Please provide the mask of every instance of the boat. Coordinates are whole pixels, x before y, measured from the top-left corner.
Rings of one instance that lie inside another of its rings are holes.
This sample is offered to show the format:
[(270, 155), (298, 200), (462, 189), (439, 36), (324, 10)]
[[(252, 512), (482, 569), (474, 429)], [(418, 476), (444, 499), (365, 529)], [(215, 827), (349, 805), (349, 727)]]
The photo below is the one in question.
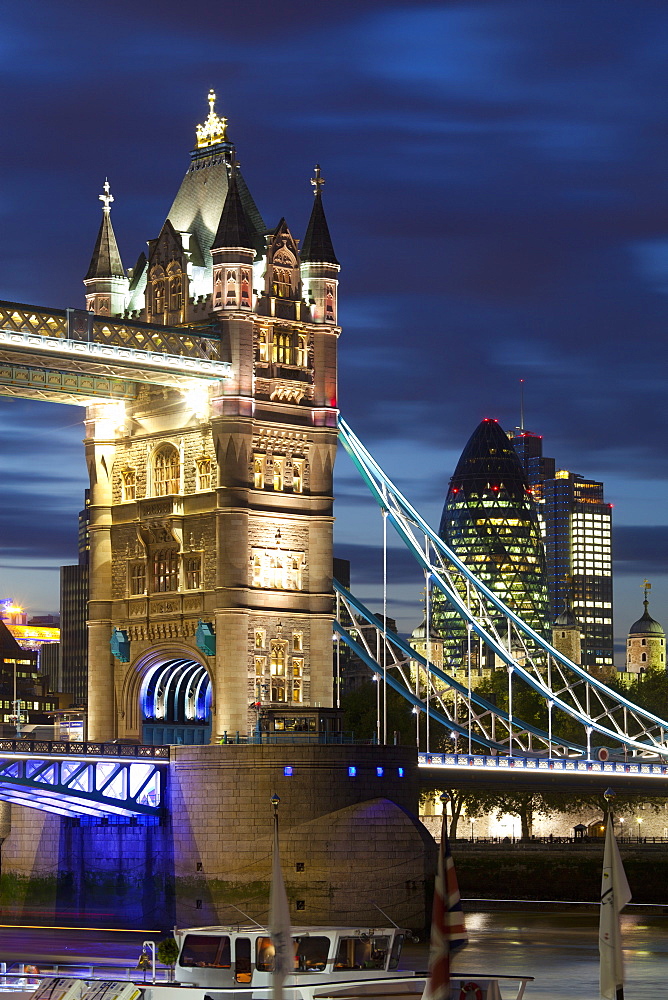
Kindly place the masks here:
[[(12, 993), (16, 1000), (23, 996), (28, 1000), (271, 1000), (273, 993), (273, 970), (274, 948), (269, 930), (259, 925), (177, 928), (174, 933), (179, 949), (173, 982), (145, 982), (136, 971), (131, 981), (94, 978), (94, 967), (90, 977), (82, 978), (42, 977), (34, 992)], [(419, 1000), (424, 990), (426, 975), (399, 969), (403, 946), (410, 932), (397, 927), (292, 927), (295, 969), (284, 978), (281, 991), (283, 1000), (401, 1000)], [(531, 977), (475, 975), (452, 977), (451, 1000), (520, 1000)], [(512, 996), (506, 989), (513, 986)]]

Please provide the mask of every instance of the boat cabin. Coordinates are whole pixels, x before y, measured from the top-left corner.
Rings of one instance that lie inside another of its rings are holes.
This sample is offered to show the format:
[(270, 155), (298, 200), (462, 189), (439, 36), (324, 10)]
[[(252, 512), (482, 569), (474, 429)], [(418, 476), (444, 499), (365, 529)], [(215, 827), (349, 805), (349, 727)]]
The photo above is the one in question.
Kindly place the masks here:
[[(179, 955), (176, 966), (176, 978), (179, 983), (203, 987), (269, 984), (274, 965), (274, 948), (268, 929), (256, 926), (235, 927), (212, 926), (175, 930), (175, 938), (179, 946)], [(294, 955), (294, 977), (288, 977), (295, 986), (306, 977), (325, 975), (330, 981), (376, 977), (397, 970), (406, 931), (395, 928), (370, 929), (337, 927), (292, 928)]]

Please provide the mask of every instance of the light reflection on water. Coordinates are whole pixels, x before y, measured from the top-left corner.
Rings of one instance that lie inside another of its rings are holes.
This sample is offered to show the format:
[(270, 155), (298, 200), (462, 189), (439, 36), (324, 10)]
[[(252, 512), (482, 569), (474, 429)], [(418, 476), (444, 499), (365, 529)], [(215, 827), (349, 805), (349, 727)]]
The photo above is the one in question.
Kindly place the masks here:
[[(466, 909), (469, 944), (454, 960), (454, 973), (520, 974), (534, 976), (536, 981), (527, 985), (526, 1000), (595, 1000), (599, 997), (598, 912), (548, 912), (540, 911), (483, 913)], [(660, 1000), (668, 995), (668, 915), (622, 914), (622, 927), (626, 973), (625, 996), (630, 1000)], [(412, 955), (410, 963), (413, 968), (424, 968), (426, 964), (426, 946)], [(504, 999), (515, 995), (511, 990), (505, 990)]]

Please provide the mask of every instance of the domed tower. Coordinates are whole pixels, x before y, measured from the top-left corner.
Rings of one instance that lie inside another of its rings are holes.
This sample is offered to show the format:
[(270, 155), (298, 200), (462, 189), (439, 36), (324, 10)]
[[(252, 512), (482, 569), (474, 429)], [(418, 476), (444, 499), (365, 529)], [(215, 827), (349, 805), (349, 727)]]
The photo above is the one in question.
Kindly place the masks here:
[[(546, 639), (551, 634), (545, 558), (536, 509), (529, 494), (526, 476), (512, 444), (496, 420), (485, 418), (475, 430), (465, 447), (451, 480), (442, 515), (439, 532), (441, 538), (505, 603)], [(434, 621), (444, 637), (446, 657), (456, 668), (465, 653), (466, 630), (460, 619), (436, 593), (434, 599)], [(500, 614), (494, 620), (500, 635), (505, 637), (506, 625)], [(483, 662), (478, 667), (493, 666)]]
[(649, 668), (666, 668), (665, 651), (666, 642), (664, 628), (650, 616), (648, 609), (648, 595), (651, 585), (644, 580), (644, 611), (642, 616), (630, 627), (627, 639), (626, 668), (627, 673), (644, 673)]

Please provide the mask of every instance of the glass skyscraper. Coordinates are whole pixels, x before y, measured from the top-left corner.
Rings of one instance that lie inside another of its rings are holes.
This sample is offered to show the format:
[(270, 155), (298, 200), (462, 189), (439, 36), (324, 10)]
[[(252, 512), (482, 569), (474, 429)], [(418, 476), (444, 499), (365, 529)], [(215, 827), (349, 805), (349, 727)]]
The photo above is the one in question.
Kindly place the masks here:
[[(439, 534), (443, 540), (491, 590), (525, 621), (547, 639), (550, 634), (550, 617), (545, 557), (536, 507), (529, 492), (527, 478), (513, 446), (496, 420), (485, 418), (475, 430), (465, 447), (451, 480), (442, 515)], [(446, 659), (455, 667), (461, 663), (467, 641), (465, 626), (440, 595), (434, 594), (434, 621), (444, 638)], [(501, 638), (506, 640), (506, 625), (502, 615), (490, 615)], [(485, 661), (483, 653), (483, 661), (477, 664), (479, 669), (495, 665)]]
[(511, 439), (525, 470), (543, 527), (552, 615), (558, 615), (566, 604), (572, 609), (582, 629), (582, 664), (597, 673), (613, 667), (613, 592), (611, 542), (612, 506), (604, 500), (604, 484), (566, 470), (557, 470), (554, 459), (543, 457), (541, 436), (520, 429)]

